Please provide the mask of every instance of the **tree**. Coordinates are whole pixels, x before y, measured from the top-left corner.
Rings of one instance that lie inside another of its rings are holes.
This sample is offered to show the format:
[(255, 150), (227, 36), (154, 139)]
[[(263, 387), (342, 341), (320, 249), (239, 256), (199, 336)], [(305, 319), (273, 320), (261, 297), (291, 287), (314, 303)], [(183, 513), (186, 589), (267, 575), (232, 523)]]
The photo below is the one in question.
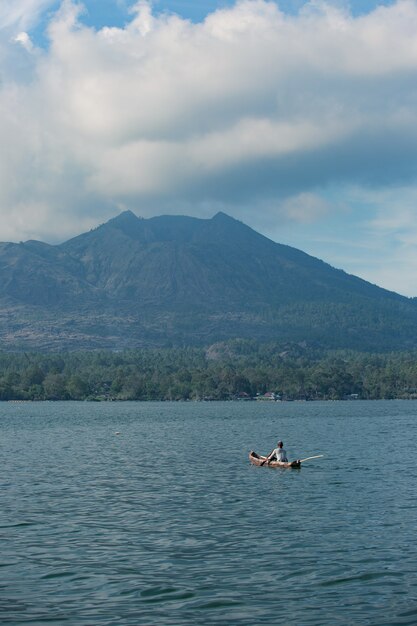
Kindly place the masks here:
[(43, 386), (45, 394), (45, 399), (52, 400), (57, 400), (68, 399), (68, 394), (66, 390), (65, 378), (60, 374), (52, 373), (48, 373), (45, 378), (43, 382)]

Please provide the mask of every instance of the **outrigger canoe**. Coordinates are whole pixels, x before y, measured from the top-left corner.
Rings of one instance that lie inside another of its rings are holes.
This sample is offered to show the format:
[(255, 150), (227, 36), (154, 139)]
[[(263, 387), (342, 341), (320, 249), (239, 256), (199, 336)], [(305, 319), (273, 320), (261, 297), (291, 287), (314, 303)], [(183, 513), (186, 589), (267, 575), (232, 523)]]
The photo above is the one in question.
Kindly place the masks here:
[(249, 458), (250, 462), (254, 465), (260, 466), (262, 465), (267, 467), (278, 468), (301, 468), (301, 461), (297, 460), (290, 462), (270, 461), (272, 462), (266, 463), (267, 456), (258, 455), (255, 451), (250, 451)]
[(259, 466), (264, 466), (276, 468), (300, 468), (302, 463), (309, 460), (323, 457), (324, 455), (322, 454), (309, 457), (303, 459), (299, 459), (291, 462), (287, 462), (271, 461), (270, 463), (266, 463), (267, 456), (258, 455), (255, 451), (250, 451), (249, 455), (249, 459), (252, 464)]

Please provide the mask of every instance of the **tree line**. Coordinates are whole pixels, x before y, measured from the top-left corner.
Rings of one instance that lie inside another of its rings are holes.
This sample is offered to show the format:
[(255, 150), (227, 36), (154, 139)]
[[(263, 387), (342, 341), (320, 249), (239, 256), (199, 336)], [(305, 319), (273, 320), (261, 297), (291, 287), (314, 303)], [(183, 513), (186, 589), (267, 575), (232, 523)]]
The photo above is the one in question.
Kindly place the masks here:
[(203, 348), (192, 347), (122, 351), (73, 352), (54, 354), (28, 353), (0, 353), (0, 400), (203, 400), (230, 400), (259, 398), (270, 391), (283, 400), (335, 400), (355, 398), (366, 399), (417, 399), (417, 352), (383, 353), (379, 354), (347, 351), (328, 351), (301, 344), (260, 343), (248, 340), (233, 340)]

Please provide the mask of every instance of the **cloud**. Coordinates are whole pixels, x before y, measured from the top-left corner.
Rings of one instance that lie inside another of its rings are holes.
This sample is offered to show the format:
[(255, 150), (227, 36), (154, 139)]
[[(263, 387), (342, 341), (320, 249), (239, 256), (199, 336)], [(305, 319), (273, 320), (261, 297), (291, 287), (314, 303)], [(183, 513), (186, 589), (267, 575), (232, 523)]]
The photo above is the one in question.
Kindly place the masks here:
[(33, 49), (33, 44), (27, 32), (21, 31), (23, 32), (18, 33), (14, 39), (15, 42), (21, 44), (23, 47), (27, 52), (31, 52)]
[[(290, 222), (280, 219), (279, 206), (275, 213), (275, 228), (274, 239), (286, 238), (288, 243), (295, 245), (316, 257), (323, 258), (333, 265), (381, 286), (408, 296), (415, 296), (417, 292), (415, 276), (417, 271), (417, 186), (394, 186), (382, 188), (367, 188), (355, 185), (351, 186), (337, 186), (323, 195), (308, 194), (304, 203), (303, 195), (286, 200), (284, 214), (288, 218), (297, 220), (297, 229), (293, 228)], [(305, 220), (312, 215), (316, 215), (317, 222)], [(274, 227), (272, 223), (263, 226), (273, 231)], [(320, 209), (322, 205), (324, 219), (320, 219)], [(295, 214), (290, 211), (293, 206), (297, 209)]]
[(17, 29), (17, 31), (26, 30), (30, 28), (37, 21), (44, 10), (56, 4), (56, 0), (2, 0), (0, 7), (0, 30)]
[(416, 296), (417, 288), (415, 277), (417, 272), (417, 187), (398, 187), (385, 192), (377, 191), (362, 193), (363, 200), (377, 209), (374, 212), (375, 217), (368, 222), (367, 226), (372, 238), (377, 244), (379, 250), (388, 250), (388, 262), (380, 258), (369, 271), (369, 275), (377, 284), (384, 284), (394, 291), (399, 291), (410, 296)]
[(372, 189), (415, 185), (417, 154), (417, 1), (403, 0), (359, 17), (322, 2), (310, 2), (295, 17), (284, 14), (274, 2), (247, 0), (209, 14), (203, 22), (195, 24), (172, 14), (153, 14), (149, 2), (135, 3), (130, 22), (123, 28), (107, 27), (96, 31), (80, 23), (80, 5), (65, 0), (48, 25), (49, 47), (44, 51), (32, 47), (28, 33), (42, 10), (54, 4), (45, 0), (8, 1), (0, 12), (0, 23), (14, 38), (2, 39), (0, 98), (0, 132), (8, 147), (0, 158), (0, 239), (33, 237), (62, 239), (93, 223), (110, 217), (123, 205), (145, 216), (165, 211), (207, 215), (219, 207), (242, 219), (257, 210), (260, 224), (270, 209), (292, 221), (306, 223), (326, 218), (332, 210), (323, 195), (327, 187), (356, 185)]
[(295, 196), (287, 198), (281, 205), (281, 210), (289, 219), (304, 223), (310, 223), (330, 213), (334, 206), (319, 195), (309, 192), (303, 192)]

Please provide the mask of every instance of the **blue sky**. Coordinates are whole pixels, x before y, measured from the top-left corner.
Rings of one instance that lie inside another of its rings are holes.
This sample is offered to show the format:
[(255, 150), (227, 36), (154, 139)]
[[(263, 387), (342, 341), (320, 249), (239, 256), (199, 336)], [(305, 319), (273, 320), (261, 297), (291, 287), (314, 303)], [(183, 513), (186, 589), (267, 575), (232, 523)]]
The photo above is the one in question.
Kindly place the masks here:
[[(82, 21), (87, 24), (99, 28), (110, 25), (123, 26), (129, 19), (129, 9), (135, 3), (127, 0), (86, 0), (81, 3), (85, 6), (86, 11)], [(177, 14), (194, 22), (202, 21), (206, 16), (217, 9), (233, 6), (234, 2), (230, 0), (153, 0), (154, 13), (168, 12)], [(334, 3), (336, 6), (347, 7), (354, 16), (370, 12), (378, 6), (393, 4), (392, 0), (380, 2), (373, 0), (355, 0), (351, 2), (342, 2)], [(307, 2), (303, 0), (278, 0), (277, 3), (281, 10), (288, 14), (297, 14)], [(50, 1), (48, 9), (53, 10), (59, 6), (60, 2)]]
[(417, 296), (417, 54), (417, 0), (399, 0), (395, 2), (299, 0), (192, 1), (167, 1), (87, 0), (81, 4), (71, 0), (2, 0), (0, 7), (0, 134), (3, 148), (0, 152), (0, 240), (18, 241), (34, 238), (56, 243), (89, 229), (127, 208), (144, 217), (167, 213), (209, 218), (221, 209), (276, 241), (292, 245), (374, 283), (410, 296)]
[[(99, 29), (109, 25), (123, 27), (131, 18), (130, 10), (134, 2), (130, 0), (85, 0), (81, 2), (85, 9), (80, 19), (84, 24), (94, 28)], [(155, 14), (166, 12), (179, 15), (196, 23), (202, 21), (208, 15), (218, 9), (232, 7), (235, 3), (231, 0), (154, 0), (152, 6)], [(352, 15), (359, 16), (370, 12), (379, 6), (394, 4), (392, 0), (386, 0), (378, 2), (374, 0), (354, 0), (350, 2), (342, 0), (337, 0), (332, 3), (336, 6), (348, 9)], [(56, 11), (61, 4), (60, 0), (52, 0), (44, 4), (45, 8), (41, 13), (40, 18), (32, 31), (32, 37), (40, 46), (47, 46), (47, 41), (44, 37), (44, 30), (51, 12)], [(276, 3), (282, 11), (289, 15), (297, 15), (307, 3), (306, 0), (278, 0)]]

